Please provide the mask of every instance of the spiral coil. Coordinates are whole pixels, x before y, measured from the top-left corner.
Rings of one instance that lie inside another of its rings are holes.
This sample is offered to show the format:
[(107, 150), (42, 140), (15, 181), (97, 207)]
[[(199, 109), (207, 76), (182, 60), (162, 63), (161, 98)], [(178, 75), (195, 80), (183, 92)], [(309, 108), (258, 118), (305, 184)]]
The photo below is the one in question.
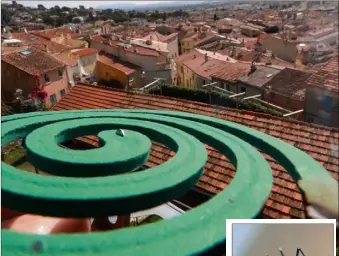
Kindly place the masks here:
[[(39, 169), (57, 176), (43, 176), (25, 172), (20, 172), (2, 161), (2, 206), (19, 211), (50, 216), (67, 217), (97, 217), (119, 215), (150, 208), (177, 198), (185, 193), (196, 184), (202, 174), (207, 158), (207, 153), (204, 144), (213, 147), (228, 158), (236, 168), (236, 176), (227, 188), (209, 201), (179, 217), (144, 226), (99, 233), (41, 236), (29, 234), (23, 234), (6, 230), (2, 230), (2, 252), (6, 255), (33, 255), (32, 246), (38, 241), (41, 249), (38, 255), (194, 255), (203, 253), (225, 242), (225, 219), (230, 218), (254, 218), (262, 209), (271, 191), (273, 179), (269, 165), (257, 148), (275, 158), (292, 176), (296, 181), (304, 179), (315, 180), (322, 179), (329, 183), (337, 183), (323, 167), (305, 153), (282, 141), (242, 125), (210, 117), (180, 112), (144, 110), (121, 110), (110, 110), (62, 111), (24, 114), (10, 116), (2, 118), (2, 146), (24, 137), (28, 160)], [(147, 161), (151, 148), (151, 141), (159, 142), (176, 153), (173, 157), (161, 165), (139, 172), (133, 172)], [(60, 147), (58, 144), (74, 138), (98, 133), (100, 147), (92, 150), (76, 151)], [(119, 129), (124, 129), (124, 137), (120, 134)]]

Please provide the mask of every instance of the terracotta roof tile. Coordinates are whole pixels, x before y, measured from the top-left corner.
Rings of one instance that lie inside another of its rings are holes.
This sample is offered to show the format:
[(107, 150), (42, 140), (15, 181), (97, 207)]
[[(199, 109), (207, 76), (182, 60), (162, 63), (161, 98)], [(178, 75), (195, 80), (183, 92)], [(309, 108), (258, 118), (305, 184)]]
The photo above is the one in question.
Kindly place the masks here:
[(211, 75), (212, 77), (217, 78), (228, 81), (233, 82), (235, 82), (238, 78), (247, 74), (249, 74), (248, 73), (250, 69), (250, 64), (248, 63), (244, 63), (238, 62), (240, 63), (227, 63), (227, 67), (223, 69), (220, 69), (215, 72)]
[(55, 55), (53, 56), (56, 58), (67, 65), (73, 67), (78, 65), (77, 59), (73, 56), (72, 55), (70, 52), (67, 52), (63, 53)]
[(61, 52), (70, 50), (70, 48), (64, 45), (51, 41), (39, 36), (29, 33), (15, 33), (13, 34), (12, 35), (13, 39), (18, 39), (22, 41), (23, 41), (23, 45), (32, 46), (36, 47), (40, 50), (44, 51), (48, 50), (49, 53), (59, 53)]
[(49, 40), (56, 37), (60, 37), (63, 33), (65, 35), (70, 34), (72, 38), (75, 38), (80, 36), (80, 34), (76, 33), (74, 33), (71, 29), (64, 27), (60, 27), (58, 28), (54, 28), (45, 30), (35, 31), (34, 31), (31, 33)]
[(107, 56), (100, 54), (98, 60), (100, 62), (113, 68), (121, 71), (127, 75), (129, 75), (133, 73), (139, 69), (141, 69), (141, 68), (132, 64), (125, 62), (121, 61), (113, 60), (113, 57)]
[(274, 92), (291, 97), (299, 98), (305, 95), (306, 88), (307, 86), (306, 81), (310, 75), (309, 73), (293, 69), (287, 68), (286, 68), (277, 74), (273, 76), (273, 78), (268, 81), (264, 86), (266, 88), (269, 86), (271, 86), (273, 92)]
[(156, 31), (154, 33), (158, 39), (162, 42), (166, 42), (170, 40), (178, 35), (178, 33), (172, 33), (169, 35), (165, 36)]
[(100, 42), (102, 42), (106, 40), (106, 38), (105, 38), (100, 35), (95, 35), (90, 37), (92, 38), (90, 39)]
[[(262, 116), (261, 114), (213, 106), (201, 103), (145, 94), (127, 93), (123, 91), (77, 84), (52, 110), (93, 109), (135, 108), (176, 110), (212, 116), (246, 125), (254, 129), (260, 130), (264, 129), (265, 132), (275, 131), (275, 137), (282, 139), (298, 147), (311, 155), (315, 152), (320, 152), (313, 156), (317, 161), (322, 162), (324, 166), (335, 179), (339, 180), (338, 159), (338, 155), (333, 155), (330, 144), (338, 145), (339, 131), (336, 129), (324, 127), (296, 121), (269, 116)], [(295, 183), (289, 174), (276, 161), (266, 154), (263, 155), (271, 166), (274, 179), (274, 185), (272, 189), (271, 194), (262, 212), (263, 216), (267, 218), (305, 218), (305, 210), (300, 193)], [(216, 194), (223, 190), (232, 180), (235, 174), (235, 169), (226, 157), (218, 152), (210, 146), (206, 146), (209, 156), (204, 172), (196, 187), (212, 194)], [(146, 166), (150, 168), (162, 163), (174, 155), (172, 151), (157, 143), (153, 143), (151, 154)], [(97, 138), (89, 137), (87, 141), (97, 146)], [(309, 147), (300, 147), (303, 143)], [(248, 119), (250, 122), (243, 123)]]
[(21, 52), (25, 51), (13, 52), (8, 54), (2, 55), (2, 61), (14, 66), (28, 73), (33, 75), (37, 74), (42, 74), (52, 70), (54, 70), (65, 66), (65, 64), (52, 56), (44, 52), (38, 50), (33, 47), (27, 49), (30, 53), (25, 55)]
[(334, 57), (324, 65), (317, 70), (307, 81), (308, 86), (315, 86), (329, 89), (338, 92), (339, 90), (338, 71), (339, 73), (338, 64), (338, 55)]
[(76, 55), (77, 56), (83, 56), (93, 54), (98, 53), (98, 50), (91, 48), (84, 48), (86, 49), (77, 50), (72, 52), (72, 54)]

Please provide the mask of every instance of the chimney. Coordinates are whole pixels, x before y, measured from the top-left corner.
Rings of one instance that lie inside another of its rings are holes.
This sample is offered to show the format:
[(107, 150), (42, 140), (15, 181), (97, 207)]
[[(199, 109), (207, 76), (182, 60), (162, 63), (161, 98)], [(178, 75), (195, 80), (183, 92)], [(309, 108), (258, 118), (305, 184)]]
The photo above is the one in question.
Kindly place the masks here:
[(249, 76), (256, 71), (257, 67), (256, 69), (256, 65), (254, 61), (253, 61), (250, 68), (250, 72), (248, 73), (248, 77)]
[(209, 61), (208, 60), (208, 56), (206, 52), (205, 54), (205, 62)]
[(194, 54), (193, 57), (194, 60), (196, 58), (196, 54)]

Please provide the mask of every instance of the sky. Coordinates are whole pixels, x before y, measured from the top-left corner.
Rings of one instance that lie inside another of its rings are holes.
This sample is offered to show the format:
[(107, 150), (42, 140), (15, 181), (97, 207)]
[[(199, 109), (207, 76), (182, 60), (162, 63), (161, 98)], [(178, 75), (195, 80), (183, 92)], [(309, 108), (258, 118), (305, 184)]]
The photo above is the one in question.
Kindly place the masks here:
[[(87, 8), (91, 7), (95, 8), (98, 6), (113, 4), (113, 3), (117, 5), (117, 8), (119, 8), (118, 6), (123, 3), (126, 4), (126, 2), (129, 2), (134, 5), (138, 5), (153, 4), (161, 2), (172, 2), (174, 1), (113, 1), (62, 1), (17, 1), (17, 3), (22, 4), (25, 6), (37, 7), (38, 4), (41, 4), (48, 8), (55, 6), (55, 5), (71, 7), (79, 7), (77, 6), (82, 5)], [(12, 2), (10, 1), (1, 1), (4, 2)]]

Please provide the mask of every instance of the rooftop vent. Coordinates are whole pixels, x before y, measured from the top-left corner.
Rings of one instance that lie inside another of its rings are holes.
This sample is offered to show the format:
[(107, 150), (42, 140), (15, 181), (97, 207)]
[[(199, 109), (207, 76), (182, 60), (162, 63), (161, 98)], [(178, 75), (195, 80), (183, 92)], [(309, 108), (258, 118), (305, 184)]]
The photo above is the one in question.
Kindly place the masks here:
[(30, 35), (29, 40), (34, 41), (32, 40), (36, 40), (36, 37), (35, 36), (31, 36)]

